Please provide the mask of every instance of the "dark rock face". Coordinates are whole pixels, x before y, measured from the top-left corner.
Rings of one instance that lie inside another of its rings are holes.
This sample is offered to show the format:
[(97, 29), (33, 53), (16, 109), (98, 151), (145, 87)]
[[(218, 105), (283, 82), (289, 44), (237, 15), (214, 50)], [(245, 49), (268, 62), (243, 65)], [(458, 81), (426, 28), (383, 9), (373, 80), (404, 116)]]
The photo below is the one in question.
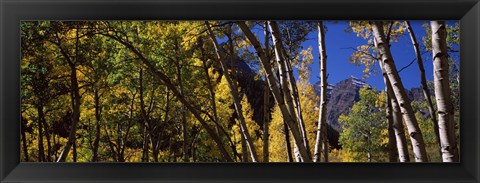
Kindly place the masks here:
[[(317, 96), (320, 96), (321, 92), (320, 94), (321, 90), (321, 85), (320, 81), (314, 84), (313, 85), (314, 91)], [(331, 85), (330, 83), (328, 83), (327, 88), (327, 99), (330, 98), (331, 94), (332, 89), (333, 91), (334, 85)]]
[(355, 102), (359, 100), (359, 91), (366, 83), (359, 79), (353, 77), (349, 77), (351, 78), (341, 81), (335, 85), (331, 91), (330, 97), (327, 102), (327, 123), (334, 129), (339, 132), (343, 131), (342, 130), (341, 126), (338, 122), (338, 117), (342, 114), (346, 114), (348, 112)]
[(410, 101), (423, 101), (421, 102), (425, 101), (425, 99), (422, 88), (420, 87), (416, 87), (418, 88), (411, 88), (409, 91), (408, 89), (406, 90), (407, 96), (408, 97)]
[[(338, 144), (338, 137), (342, 130), (342, 128), (338, 121), (338, 117), (342, 114), (347, 114), (348, 112), (355, 102), (359, 100), (359, 90), (367, 84), (362, 80), (354, 77), (350, 77), (350, 78), (343, 80), (338, 83), (334, 85), (329, 85), (327, 88), (327, 116), (328, 132), (329, 144), (334, 148), (341, 148)], [(317, 83), (313, 85), (318, 96), (321, 90), (320, 83)]]

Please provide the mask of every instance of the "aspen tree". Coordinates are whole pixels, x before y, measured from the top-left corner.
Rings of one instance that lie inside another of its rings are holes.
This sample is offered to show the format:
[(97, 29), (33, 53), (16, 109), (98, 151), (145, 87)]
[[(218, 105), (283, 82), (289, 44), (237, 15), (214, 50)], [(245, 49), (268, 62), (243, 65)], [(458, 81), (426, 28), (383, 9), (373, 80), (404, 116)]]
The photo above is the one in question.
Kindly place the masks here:
[(442, 158), (444, 162), (458, 162), (459, 159), (458, 154), (458, 150), (455, 138), (454, 119), (454, 107), (451, 100), (451, 93), (449, 79), (449, 69), (446, 37), (447, 33), (446, 30), (446, 25), (444, 21), (431, 21), (432, 37), (432, 51), (434, 71), (434, 79), (435, 93), (438, 112), (438, 123), (442, 154)]

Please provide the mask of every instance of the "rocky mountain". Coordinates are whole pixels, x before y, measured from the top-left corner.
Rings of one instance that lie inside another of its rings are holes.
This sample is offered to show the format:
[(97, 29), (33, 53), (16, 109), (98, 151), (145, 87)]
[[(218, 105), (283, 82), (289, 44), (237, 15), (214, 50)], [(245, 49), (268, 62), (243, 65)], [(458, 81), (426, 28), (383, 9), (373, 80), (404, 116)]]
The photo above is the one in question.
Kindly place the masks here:
[[(339, 82), (334, 85), (329, 85), (327, 89), (327, 114), (328, 134), (330, 145), (335, 148), (339, 148), (338, 141), (339, 134), (342, 132), (342, 127), (340, 123), (339, 125), (338, 119), (341, 114), (347, 114), (348, 112), (354, 104), (356, 102), (360, 100), (359, 89), (368, 84), (363, 80), (352, 76), (346, 79)], [(406, 90), (408, 96), (411, 101), (416, 100), (421, 101), (425, 100), (422, 89), (420, 87), (416, 88), (411, 88), (410, 90)], [(319, 96), (321, 91), (320, 83), (318, 82), (314, 84), (315, 91)]]
[[(343, 80), (339, 82), (334, 85), (329, 85), (327, 88), (327, 112), (328, 136), (330, 145), (335, 148), (339, 148), (338, 141), (339, 134), (342, 130), (342, 128), (338, 121), (338, 117), (342, 114), (346, 114), (348, 112), (355, 102), (359, 100), (359, 90), (366, 85), (365, 81), (355, 77), (351, 76), (350, 78)], [(315, 92), (319, 95), (321, 91), (320, 83), (318, 82), (314, 84)]]
[[(425, 99), (422, 88), (421, 87), (417, 87), (415, 88), (411, 88), (409, 91), (408, 89), (406, 90), (407, 96), (410, 100), (411, 101), (415, 100), (420, 101), (425, 101)], [(431, 91), (431, 95), (432, 94), (435, 92)]]
[(331, 90), (326, 92), (330, 93), (327, 99), (327, 122), (331, 127), (337, 131), (341, 131), (341, 127), (338, 123), (338, 116), (339, 116), (348, 112), (355, 102), (359, 100), (359, 89), (363, 87), (367, 84), (363, 80), (353, 77), (349, 78), (341, 81), (333, 86)]

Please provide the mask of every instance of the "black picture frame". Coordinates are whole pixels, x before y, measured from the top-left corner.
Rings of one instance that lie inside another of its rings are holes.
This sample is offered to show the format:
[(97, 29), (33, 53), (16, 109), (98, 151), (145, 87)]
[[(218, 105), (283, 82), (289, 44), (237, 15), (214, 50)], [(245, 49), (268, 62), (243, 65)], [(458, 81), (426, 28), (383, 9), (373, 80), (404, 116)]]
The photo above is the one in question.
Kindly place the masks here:
[[(479, 136), (480, 132), (479, 88), (480, 36), (480, 0), (389, 0), (255, 0), (117, 0), (36, 0), (0, 0), (0, 39), (1, 43), (0, 56), (0, 182), (159, 182), (380, 182), (480, 182)], [(461, 20), (461, 90), (461, 163), (331, 163), (324, 164), (288, 163), (111, 163), (20, 163), (20, 137), (19, 133), (20, 107), (20, 29), (20, 21), (25, 20), (181, 20), (234, 19), (253, 20), (266, 19), (305, 19), (344, 20), (359, 19), (380, 20), (407, 19), (411, 20), (426, 19)]]

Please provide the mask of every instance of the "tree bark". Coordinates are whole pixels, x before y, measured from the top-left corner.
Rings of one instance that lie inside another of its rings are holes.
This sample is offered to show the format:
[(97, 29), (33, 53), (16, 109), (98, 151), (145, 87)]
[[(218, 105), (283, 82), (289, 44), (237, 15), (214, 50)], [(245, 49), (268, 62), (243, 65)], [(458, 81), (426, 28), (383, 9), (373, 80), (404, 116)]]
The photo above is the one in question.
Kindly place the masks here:
[(263, 120), (263, 162), (269, 162), (269, 132), (270, 114), (269, 106), (270, 102), (269, 100), (270, 96), (270, 92), (266, 83), (265, 82), (264, 89), (264, 98), (263, 113), (264, 111)]
[(46, 121), (47, 120), (43, 120), (43, 128), (45, 129), (44, 133), (45, 131), (45, 135), (47, 142), (46, 140), (47, 144), (47, 149), (46, 160), (47, 162), (51, 162), (52, 161), (51, 157), (52, 159), (51, 153), (52, 155), (52, 150), (50, 138), (50, 133), (49, 131), (50, 129)]
[(142, 136), (143, 140), (142, 145), (142, 160), (140, 161), (145, 162), (149, 162), (149, 140), (148, 140), (149, 138), (148, 133), (145, 125), (143, 128), (143, 132)]
[[(150, 130), (149, 118), (145, 109), (144, 95), (143, 78), (143, 69), (142, 65), (140, 65), (139, 78), (139, 89), (140, 109), (143, 120), (143, 124), (140, 126), (142, 126), (144, 130), (143, 137), (143, 147), (142, 158), (142, 162), (148, 162), (148, 148), (149, 150), (148, 143), (148, 134), (149, 134), (153, 133)], [(152, 144), (154, 143), (152, 140)]]
[(241, 141), (242, 157), (242, 162), (248, 162), (248, 154), (247, 149), (246, 140), (244, 136), (245, 135), (241, 135)]
[(45, 161), (44, 149), (43, 140), (43, 122), (45, 119), (43, 108), (44, 107), (40, 104), (37, 104), (38, 122), (38, 137), (37, 139), (39, 152), (38, 150), (38, 161), (42, 162)]
[(387, 93), (386, 102), (387, 106), (386, 107), (386, 116), (388, 124), (388, 143), (387, 145), (389, 162), (398, 162), (398, 151), (396, 145), (397, 144), (396, 139), (395, 132), (393, 124), (394, 124), (393, 120), (392, 111), (392, 105), (390, 101), (390, 97)]
[[(402, 147), (398, 146), (398, 149), (396, 145), (398, 144), (394, 125), (396, 122), (401, 121), (401, 118), (399, 119), (394, 119), (392, 104), (393, 101), (391, 99), (392, 97), (395, 98), (394, 94), (392, 93), (390, 83), (384, 69), (382, 60), (378, 60), (381, 69), (384, 81), (385, 86), (386, 98), (386, 116), (388, 124), (388, 142), (387, 146), (389, 162), (398, 162), (399, 152)], [(374, 46), (376, 47), (378, 46), (375, 40), (374, 41)], [(405, 140), (405, 146), (406, 144), (406, 138)], [(395, 115), (396, 118), (399, 116)], [(388, 43), (389, 39), (387, 38)]]
[(274, 98), (278, 105), (280, 109), (285, 122), (289, 128), (292, 133), (295, 144), (299, 147), (301, 155), (305, 163), (306, 162), (312, 162), (311, 158), (309, 157), (306, 149), (303, 142), (300, 132), (298, 128), (298, 124), (296, 124), (295, 116), (290, 113), (287, 109), (284, 101), (283, 96), (281, 96), (279, 88), (276, 84), (277, 82), (272, 70), (269, 60), (267, 58), (265, 53), (260, 44), (255, 36), (248, 27), (243, 21), (236, 22), (240, 27), (248, 39), (255, 49), (259, 57), (263, 67), (265, 68), (268, 83), (271, 91), (272, 91)]
[(420, 128), (418, 127), (418, 123), (414, 115), (413, 109), (407, 96), (401, 80), (395, 65), (392, 55), (390, 51), (389, 44), (386, 40), (383, 28), (383, 23), (379, 21), (372, 22), (372, 30), (375, 40), (377, 44), (378, 51), (380, 52), (382, 63), (383, 61), (385, 71), (392, 86), (392, 89), (398, 102), (410, 135), (410, 137), (416, 162), (428, 162), (428, 159), (425, 147), (425, 145)]
[[(416, 56), (418, 65), (420, 72), (420, 74), (422, 89), (426, 101), (427, 101), (429, 113), (430, 113), (430, 117), (432, 121), (434, 132), (436, 139), (438, 145), (440, 146), (440, 141), (439, 128), (436, 117), (436, 112), (431, 99), (431, 95), (427, 83), (423, 61), (418, 43), (416, 37), (412, 28), (409, 21), (406, 21), (406, 23), (413, 46)], [(439, 148), (439, 153), (442, 154), (441, 152), (441, 148)]]
[(95, 139), (93, 145), (93, 149), (92, 162), (97, 162), (98, 160), (98, 151), (100, 139), (101, 129), (101, 114), (100, 101), (100, 97), (98, 91), (98, 89), (94, 89), (94, 95), (95, 119), (96, 119), (95, 126), (96, 132)]
[[(266, 77), (265, 77), (263, 104), (263, 156), (263, 162), (269, 162), (269, 133), (270, 113), (270, 90), (269, 90)], [(265, 50), (268, 54), (270, 45), (269, 44), (269, 39), (268, 22), (266, 21), (265, 20), (263, 30), (264, 28), (264, 36), (265, 34), (264, 41)]]
[(246, 125), (244, 115), (243, 117), (242, 107), (239, 99), (238, 88), (235, 82), (232, 82), (227, 66), (224, 54), (219, 50), (219, 46), (215, 36), (212, 30), (211, 29), (210, 25), (207, 20), (205, 23), (208, 33), (209, 36), (213, 43), (217, 56), (217, 61), (220, 62), (223, 72), (223, 74), (226, 80), (232, 96), (235, 108), (240, 125), (241, 129), (241, 132), (245, 139), (248, 148), (250, 153), (251, 158), (253, 162), (257, 162), (258, 160), (256, 151)]
[(293, 158), (291, 146), (290, 137), (290, 133), (288, 127), (288, 126), (284, 121), (284, 132), (285, 136), (286, 150), (288, 161), (289, 162), (293, 162)]
[(441, 142), (442, 158), (444, 162), (459, 162), (458, 152), (458, 148), (456, 143), (454, 121), (454, 106), (452, 105), (450, 85), (448, 55), (447, 50), (446, 35), (447, 37), (446, 25), (444, 21), (431, 21), (432, 43), (432, 49), (434, 72), (434, 77), (435, 93), (438, 112), (438, 121), (440, 140)]
[(314, 162), (320, 162), (322, 152), (323, 152), (324, 162), (328, 162), (328, 151), (327, 146), (328, 148), (327, 129), (327, 98), (327, 84), (328, 86), (327, 77), (327, 60), (325, 40), (325, 32), (323, 22), (319, 20), (318, 25), (318, 31), (319, 57), (320, 79), (321, 85), (320, 102), (319, 117), (317, 127), (316, 140), (314, 152)]
[[(394, 95), (392, 89), (389, 89), (390, 91), (389, 97), (392, 108), (393, 127), (396, 139), (396, 144), (400, 163), (401, 162), (410, 162), (410, 159), (408, 151), (408, 147), (404, 129), (405, 129), (402, 119), (402, 114), (399, 106), (397, 100), (396, 100)], [(391, 88), (390, 82), (388, 82), (388, 83)]]
[(21, 127), (22, 148), (24, 156), (23, 157), (24, 161), (27, 162), (29, 161), (28, 147), (27, 142), (26, 132), (27, 124), (28, 121), (22, 115), (21, 118)]
[[(398, 157), (400, 162), (410, 162), (410, 158), (409, 156), (407, 142), (405, 134), (401, 111), (394, 93), (390, 82), (386, 72), (384, 68), (384, 64), (382, 60), (379, 60), (379, 64), (381, 69), (384, 81), (386, 88), (388, 102), (387, 105), (390, 105), (391, 110), (390, 114), (392, 119), (392, 125), (395, 136), (395, 140), (396, 144)], [(373, 39), (375, 47), (377, 47), (377, 43)]]
[(72, 160), (73, 162), (77, 162), (77, 151), (76, 138), (73, 143), (72, 154)]

